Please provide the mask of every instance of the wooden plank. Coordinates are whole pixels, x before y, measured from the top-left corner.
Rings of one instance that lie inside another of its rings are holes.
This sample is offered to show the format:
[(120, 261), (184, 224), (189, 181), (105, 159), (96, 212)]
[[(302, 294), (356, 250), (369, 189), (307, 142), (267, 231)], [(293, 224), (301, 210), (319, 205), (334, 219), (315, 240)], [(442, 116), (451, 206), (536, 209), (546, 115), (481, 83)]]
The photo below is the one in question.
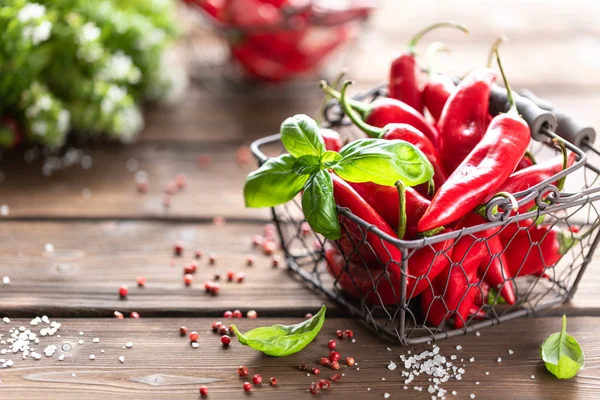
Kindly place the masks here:
[[(230, 223), (220, 226), (204, 223), (197, 224), (120, 221), (96, 222), (5, 222), (0, 225), (0, 277), (7, 276), (11, 279), (10, 285), (0, 287), (2, 310), (10, 315), (29, 315), (35, 312), (58, 316), (84, 315), (111, 316), (114, 310), (136, 311), (143, 315), (220, 315), (225, 311), (241, 307), (245, 310), (252, 308), (274, 316), (291, 315), (300, 316), (326, 302), (288, 274), (283, 262), (278, 270), (272, 267), (271, 259), (252, 247), (252, 237), (263, 232), (263, 224)], [(183, 267), (192, 261), (196, 248), (202, 248), (206, 255), (198, 262), (198, 270), (192, 287), (185, 287), (183, 281)], [(221, 274), (221, 288), (218, 296), (212, 296), (204, 292), (204, 281), (214, 279), (216, 272)], [(226, 272), (231, 271), (245, 273), (244, 283), (226, 282)], [(179, 240), (187, 244), (183, 257), (173, 257), (173, 246)], [(119, 300), (118, 289), (122, 284), (129, 287), (128, 300)], [(137, 276), (145, 276), (148, 280), (145, 288), (136, 288)], [(246, 266), (246, 254), (256, 255), (255, 266)], [(215, 265), (210, 265), (207, 258), (214, 252), (218, 257)], [(54, 251), (49, 253), (45, 246), (52, 243)]]
[[(333, 384), (330, 392), (319, 395), (336, 398), (365, 398), (382, 399), (387, 392), (392, 398), (429, 399), (427, 375), (418, 376), (404, 391), (403, 366), (398, 357), (409, 349), (382, 341), (352, 320), (329, 318), (316, 340), (300, 353), (284, 358), (267, 357), (234, 341), (228, 349), (223, 349), (217, 335), (210, 332), (211, 319), (146, 319), (136, 320), (95, 319), (61, 319), (60, 337), (41, 337), (38, 351), (51, 344), (59, 347), (51, 359), (45, 356), (39, 361), (14, 357), (14, 366), (3, 370), (0, 394), (3, 398), (25, 398), (98, 399), (116, 395), (120, 398), (197, 399), (199, 385), (209, 386), (209, 398), (225, 397), (236, 399), (247, 398), (241, 387), (245, 379), (238, 376), (235, 369), (240, 365), (248, 366), (251, 374), (258, 373), (263, 376), (263, 385), (254, 388), (251, 395), (269, 399), (278, 399), (291, 396), (307, 396), (310, 382), (329, 377), (333, 372), (324, 366), (318, 377), (296, 370), (301, 363), (316, 367), (320, 357), (328, 354), (327, 341), (335, 336), (335, 329), (354, 329), (356, 343), (338, 340), (338, 349), (343, 357), (352, 356), (359, 365), (352, 368), (343, 366), (340, 372), (344, 374), (340, 382)], [(479, 399), (515, 398), (524, 399), (595, 399), (600, 388), (600, 347), (596, 338), (600, 323), (599, 318), (569, 318), (568, 332), (577, 338), (586, 355), (586, 368), (573, 379), (562, 381), (547, 373), (539, 356), (539, 346), (547, 336), (560, 330), (560, 318), (531, 318), (513, 321), (483, 330), (479, 338), (472, 334), (439, 342), (440, 353), (449, 359), (451, 355), (457, 355), (456, 365), (466, 370), (460, 381), (453, 379), (441, 386), (450, 391), (457, 390), (457, 398), (467, 398), (472, 393)], [(277, 323), (294, 323), (292, 319), (260, 318), (256, 320), (236, 320), (241, 330)], [(181, 324), (200, 333), (199, 349), (192, 348), (188, 339), (179, 337), (178, 329)], [(0, 332), (6, 334), (10, 327), (28, 324), (29, 320), (14, 320), (9, 324), (0, 323)], [(409, 348), (413, 354), (432, 349), (430, 345)], [(269, 387), (267, 380), (272, 376), (279, 378), (277, 388)], [(386, 368), (391, 359), (399, 365), (393, 372)], [(66, 360), (58, 362), (57, 357), (64, 352)], [(66, 344), (72, 348), (68, 352), (60, 349)], [(414, 386), (423, 386), (423, 392), (415, 391)], [(132, 348), (124, 349), (126, 342), (132, 342)], [(118, 362), (120, 355), (125, 357), (125, 363)], [(99, 343), (93, 343), (91, 338), (99, 338)], [(90, 354), (95, 354), (95, 360), (90, 360)], [(460, 343), (462, 350), (455, 350)]]

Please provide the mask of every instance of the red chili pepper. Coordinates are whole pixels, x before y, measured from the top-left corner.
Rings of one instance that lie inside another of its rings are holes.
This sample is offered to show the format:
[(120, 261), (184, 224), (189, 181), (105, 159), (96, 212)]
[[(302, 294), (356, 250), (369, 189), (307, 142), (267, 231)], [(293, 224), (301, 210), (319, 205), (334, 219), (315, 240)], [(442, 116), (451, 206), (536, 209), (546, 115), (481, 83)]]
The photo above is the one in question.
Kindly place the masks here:
[[(375, 258), (383, 265), (388, 264), (388, 272), (397, 279), (400, 279), (399, 268), (397, 264), (401, 258), (400, 250), (394, 245), (382, 239), (369, 230), (360, 227), (355, 223), (340, 215), (340, 224), (342, 227), (342, 232), (348, 232), (350, 243), (354, 247), (358, 247), (360, 254), (369, 259)], [(336, 175), (332, 173), (332, 177), (335, 201), (337, 205), (347, 208), (356, 216), (360, 218), (369, 224), (375, 226), (385, 233), (393, 237), (397, 236), (388, 223), (345, 181)], [(362, 244), (365, 237), (366, 235), (366, 244)]]
[(396, 57), (392, 63), (390, 69), (388, 96), (401, 101), (407, 104), (422, 114), (423, 112), (423, 105), (421, 88), (419, 84), (421, 72), (416, 60), (416, 47), (420, 39), (427, 33), (441, 27), (450, 27), (459, 29), (468, 34), (468, 29), (463, 25), (452, 22), (440, 22), (435, 24), (428, 26), (415, 34), (409, 41), (407, 50)]
[(577, 239), (571, 231), (563, 230), (547, 225), (536, 225), (533, 219), (529, 219), (510, 224), (501, 231), (501, 239), (505, 247), (505, 254), (510, 276), (543, 275), (546, 269), (554, 267), (566, 252), (576, 243)]
[[(436, 326), (440, 326), (448, 319), (454, 316), (454, 324), (455, 328), (463, 327), (478, 294), (481, 290), (479, 286), (478, 268), (487, 251), (485, 240), (497, 232), (498, 228), (494, 228), (470, 235), (466, 235), (459, 239), (453, 247), (450, 263), (423, 292), (421, 298), (422, 308), (428, 322)], [(465, 227), (476, 225), (485, 221), (480, 215), (471, 214), (458, 226)]]
[(446, 170), (449, 174), (456, 169), (483, 137), (489, 122), (488, 117), (488, 103), (492, 84), (496, 78), (495, 72), (487, 68), (479, 68), (472, 72), (463, 79), (448, 99), (444, 107), (438, 123), (439, 130), (439, 150)]
[(436, 187), (440, 187), (446, 180), (446, 176), (441, 166), (437, 152), (429, 139), (421, 132), (410, 125), (401, 123), (391, 123), (382, 128), (372, 126), (363, 121), (351, 107), (346, 96), (346, 90), (351, 81), (345, 81), (341, 94), (341, 103), (346, 114), (355, 125), (369, 136), (373, 138), (379, 138), (389, 140), (394, 140), (399, 139), (413, 144), (422, 151), (431, 163), (434, 169), (434, 173), (433, 180)]
[(500, 240), (499, 236), (495, 235), (487, 240), (488, 250), (484, 257), (479, 267), (479, 272), (481, 279), (488, 283), (493, 288), (498, 290), (508, 304), (512, 305), (516, 303), (516, 298), (514, 290), (514, 282), (509, 279), (513, 276), (508, 272), (508, 264), (504, 250), (504, 246)]
[[(438, 133), (435, 127), (425, 119), (425, 117), (413, 108), (398, 100), (389, 98), (380, 98), (369, 104), (367, 104), (351, 99), (348, 101), (352, 108), (359, 112), (363, 120), (368, 124), (377, 127), (382, 128), (391, 123), (401, 123), (410, 125), (415, 128), (426, 136), (437, 149), (438, 143)], [(341, 101), (341, 94), (330, 87), (322, 80), (321, 88), (331, 96)]]
[(442, 42), (433, 42), (428, 48), (429, 70), (429, 78), (424, 87), (422, 93), (423, 104), (430, 114), (435, 122), (438, 123), (440, 119), (443, 109), (448, 99), (451, 95), (456, 90), (456, 86), (453, 80), (448, 76), (435, 73), (433, 59), (436, 52), (449, 50)]
[(324, 140), (325, 148), (330, 151), (339, 151), (343, 147), (343, 143), (340, 136), (338, 132), (330, 129), (319, 129), (319, 133)]
[[(508, 113), (495, 116), (483, 137), (462, 163), (452, 174), (437, 192), (424, 216), (420, 220), (418, 225), (419, 231), (423, 232), (446, 225), (459, 219), (467, 214), (491, 194), (495, 193), (511, 174), (528, 147), (530, 140), (530, 130), (527, 124), (518, 114), (509, 85), (506, 84), (511, 108)], [(499, 58), (498, 61), (503, 77), (504, 75)], [(446, 106), (444, 113), (450, 108)], [(449, 100), (448, 106), (452, 105)]]
[[(400, 222), (399, 217), (399, 195), (397, 189), (393, 187), (384, 186), (369, 182), (361, 183), (349, 183), (364, 200), (372, 206), (374, 210), (382, 216), (390, 226), (397, 227)], [(415, 189), (408, 187), (405, 193), (407, 216), (405, 239), (412, 239), (416, 237), (418, 232), (417, 225), (419, 220), (429, 205), (430, 201), (418, 193)]]
[(515, 171), (519, 171), (521, 170), (537, 164), (537, 163), (533, 154), (528, 151), (527, 151), (517, 166), (515, 170)]
[[(530, 188), (545, 180), (549, 179), (560, 172), (564, 169), (573, 165), (576, 160), (576, 153), (570, 153), (565, 161), (565, 156), (560, 156), (550, 159), (543, 163), (534, 165), (513, 173), (495, 192), (517, 193)], [(522, 213), (530, 210), (535, 204), (535, 199), (519, 207), (518, 212)], [(495, 196), (491, 195), (484, 200), (484, 203), (488, 201)], [(559, 185), (555, 181), (554, 185)]]

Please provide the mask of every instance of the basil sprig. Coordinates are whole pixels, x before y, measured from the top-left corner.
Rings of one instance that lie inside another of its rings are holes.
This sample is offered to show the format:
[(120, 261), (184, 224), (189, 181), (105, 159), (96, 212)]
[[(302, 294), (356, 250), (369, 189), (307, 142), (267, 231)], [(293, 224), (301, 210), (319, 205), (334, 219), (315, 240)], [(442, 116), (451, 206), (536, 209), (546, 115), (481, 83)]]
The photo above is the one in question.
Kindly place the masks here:
[(285, 120), (281, 126), (281, 140), (289, 154), (269, 159), (258, 169), (247, 176), (244, 189), (246, 207), (271, 207), (288, 202), (303, 190), (302, 205), (307, 221), (314, 231), (330, 239), (340, 239), (341, 232), (336, 210), (330, 169), (343, 179), (350, 182), (373, 182), (381, 185), (392, 186), (399, 180), (406, 186), (414, 186), (429, 181), (434, 173), (432, 165), (424, 154), (415, 146), (407, 142), (399, 140), (367, 139), (356, 140), (343, 147), (339, 152), (327, 151), (317, 123), (306, 115), (297, 115)]
[(326, 308), (324, 304), (319, 312), (311, 318), (294, 325), (281, 325), (279, 324), (267, 327), (261, 327), (253, 329), (243, 334), (239, 331), (235, 325), (231, 325), (231, 328), (237, 336), (240, 343), (271, 356), (282, 357), (290, 355), (298, 352), (312, 342), (321, 329), (325, 319)]
[(548, 371), (560, 379), (568, 379), (576, 375), (579, 370), (584, 367), (584, 355), (576, 339), (572, 336), (566, 333), (567, 318), (563, 314), (562, 321), (562, 328), (561, 332), (555, 333), (549, 336), (543, 343), (540, 350), (541, 356)]

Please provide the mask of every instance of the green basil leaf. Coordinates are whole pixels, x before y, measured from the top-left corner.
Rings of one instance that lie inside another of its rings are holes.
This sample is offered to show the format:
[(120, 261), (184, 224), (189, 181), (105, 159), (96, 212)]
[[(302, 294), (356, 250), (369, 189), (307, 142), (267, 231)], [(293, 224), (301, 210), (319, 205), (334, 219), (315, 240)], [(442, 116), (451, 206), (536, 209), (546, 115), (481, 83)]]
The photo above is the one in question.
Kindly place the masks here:
[(278, 157), (269, 159), (259, 168), (248, 175), (245, 182), (244, 189), (244, 195), (246, 207), (270, 207), (285, 203), (293, 198), (297, 193), (301, 191), (309, 176), (310, 175), (300, 175), (294, 172), (293, 167), (296, 161), (296, 159), (290, 155), (286, 154)]
[(348, 144), (341, 149), (340, 154), (343, 158), (335, 168), (336, 173), (343, 179), (352, 182), (372, 182), (387, 186), (394, 186), (395, 182), (400, 180), (407, 186), (414, 186), (428, 181), (432, 178), (434, 171), (432, 165), (424, 154), (415, 146), (405, 141), (399, 140), (369, 139), (359, 139)]
[(321, 169), (321, 162), (318, 156), (312, 155), (305, 155), (297, 159), (293, 167), (294, 171), (298, 174), (306, 174), (310, 175), (317, 172)]
[(548, 371), (560, 379), (568, 379), (576, 375), (579, 370), (584, 367), (584, 354), (575, 338), (567, 334), (566, 330), (567, 318), (563, 314), (562, 323), (562, 328), (561, 332), (552, 334), (543, 343), (540, 350), (542, 359)]
[(336, 166), (338, 162), (342, 160), (343, 158), (340, 154), (334, 151), (326, 151), (321, 157), (320, 161), (324, 168), (332, 168)]
[(238, 338), (240, 343), (271, 356), (282, 357), (290, 355), (298, 352), (308, 345), (314, 339), (321, 329), (325, 319), (326, 308), (324, 304), (318, 313), (311, 318), (295, 325), (275, 325), (267, 327), (261, 327), (253, 329), (243, 334), (239, 332), (235, 324), (230, 326)]
[(310, 177), (305, 186), (302, 198), (302, 207), (306, 220), (314, 231), (321, 234), (327, 238), (333, 240), (341, 238), (341, 233), (333, 191), (333, 184), (331, 176), (329, 172), (325, 170), (321, 170)]
[(304, 155), (314, 155), (319, 157), (326, 151), (323, 138), (319, 134), (319, 127), (315, 121), (306, 115), (300, 114), (286, 119), (281, 125), (281, 141), (289, 153), (294, 157), (298, 158)]

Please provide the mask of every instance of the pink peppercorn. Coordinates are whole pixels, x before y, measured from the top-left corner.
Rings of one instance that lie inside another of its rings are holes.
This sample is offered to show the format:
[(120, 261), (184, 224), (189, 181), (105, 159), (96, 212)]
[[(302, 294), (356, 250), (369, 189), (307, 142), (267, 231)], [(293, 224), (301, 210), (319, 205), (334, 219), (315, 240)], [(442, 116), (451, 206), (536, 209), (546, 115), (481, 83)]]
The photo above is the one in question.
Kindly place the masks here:
[(253, 319), (257, 318), (257, 312), (254, 310), (249, 310), (246, 315), (247, 318)]
[(223, 315), (224, 318), (232, 318), (233, 316), (233, 315), (232, 311), (225, 311)]
[(311, 370), (312, 374), (316, 375), (320, 374), (320, 369), (317, 367), (313, 367)]
[(276, 386), (278, 382), (276, 377), (270, 377), (269, 382), (271, 387), (272, 386)]
[(338, 361), (332, 361), (330, 364), (330, 368), (334, 370), (338, 370), (340, 369), (340, 365)]
[(190, 341), (195, 342), (197, 342), (199, 338), (199, 334), (196, 332), (194, 331), (190, 333), (189, 336)]
[(244, 272), (238, 272), (236, 275), (236, 279), (237, 283), (242, 283), (244, 280), (245, 276)]
[(248, 374), (248, 368), (244, 366), (239, 366), (237, 370), (239, 376), (247, 376)]
[(346, 357), (346, 364), (351, 367), (355, 365), (355, 361), (353, 357)]
[(258, 235), (255, 235), (252, 240), (252, 243), (253, 247), (257, 247), (261, 245), (262, 244), (264, 240), (262, 236)]
[(195, 251), (194, 255), (196, 259), (201, 259), (203, 255), (204, 254), (202, 249), (199, 249), (195, 250)]
[(348, 338), (348, 339), (352, 339), (354, 335), (354, 332), (351, 330), (347, 330), (345, 331), (344, 332), (344, 336)]
[(184, 248), (184, 244), (181, 242), (177, 242), (174, 246), (174, 255), (179, 256), (181, 256), (183, 252)]
[(276, 250), (276, 246), (275, 242), (271, 241), (264, 241), (262, 245), (262, 250), (265, 255), (272, 255)]
[(206, 386), (202, 386), (199, 388), (199, 392), (202, 397), (206, 397), (208, 394), (208, 388)]
[(130, 318), (136, 319), (140, 319), (140, 317), (139, 313), (138, 313), (134, 311), (133, 310), (130, 314)]
[(262, 378), (260, 374), (255, 374), (252, 379), (253, 383), (256, 385), (261, 384), (262, 382)]
[(117, 311), (113, 311), (115, 312), (113, 313), (115, 318), (118, 319), (124, 319), (124, 315), (121, 312)]
[(231, 338), (227, 335), (225, 335), (221, 337), (221, 342), (223, 345), (224, 346), (228, 346), (230, 344), (231, 340)]
[(331, 362), (335, 361), (339, 361), (341, 356), (340, 357), (340, 353), (336, 351), (331, 351), (329, 354), (329, 359)]
[(178, 188), (175, 182), (169, 182), (165, 188), (165, 193), (169, 195), (172, 195), (176, 193)]
[(280, 265), (281, 261), (281, 256), (277, 255), (273, 255), (272, 258), (272, 266), (273, 268), (277, 268)]
[(301, 225), (301, 234), (304, 236), (308, 236), (311, 232), (311, 228), (308, 222), (304, 221)]
[(252, 266), (254, 264), (255, 260), (255, 259), (254, 255), (250, 254), (247, 254), (245, 260), (246, 258), (246, 265), (248, 266)]
[(187, 334), (188, 330), (185, 326), (181, 326), (179, 330), (179, 332), (181, 336), (185, 336)]
[(210, 265), (214, 265), (216, 263), (217, 257), (216, 253), (211, 253), (209, 257), (209, 263)]
[(321, 379), (319, 382), (319, 387), (324, 390), (329, 390), (330, 386), (331, 385), (329, 381), (325, 379)]
[(252, 384), (249, 382), (245, 382), (243, 385), (243, 387), (244, 391), (248, 392), (252, 390)]
[(239, 310), (234, 310), (232, 314), (232, 317), (235, 318), (242, 318), (242, 312)]
[(225, 218), (221, 216), (215, 216), (213, 219), (213, 224), (216, 226), (223, 226), (225, 223)]
[(341, 375), (337, 373), (331, 376), (330, 377), (331, 380), (335, 382), (339, 381), (340, 379), (341, 381)]
[(119, 292), (118, 292), (121, 299), (123, 299), (127, 298), (128, 292), (128, 288), (126, 285), (122, 285), (119, 289)]
[(189, 274), (185, 274), (183, 280), (184, 278), (184, 283), (186, 286), (190, 286), (192, 284), (193, 280), (193, 275)]
[(142, 276), (141, 276), (136, 279), (138, 287), (144, 287), (146, 283), (146, 278)]
[(229, 282), (233, 281), (233, 280), (235, 276), (235, 272), (231, 271), (228, 271), (227, 274), (227, 279)]
[(309, 390), (311, 394), (316, 394), (320, 392), (320, 388), (318, 384), (314, 382), (310, 382), (312, 383), (309, 386)]
[(329, 340), (328, 344), (328, 348), (333, 350), (334, 349), (335, 349), (337, 344), (335, 340)]
[(223, 325), (222, 322), (218, 321), (216, 322), (214, 322), (211, 326), (212, 330), (216, 332), (219, 328)]
[(197, 272), (197, 264), (195, 263), (191, 263), (185, 266), (184, 267), (184, 273), (187, 274), (193, 274)]
[(221, 335), (226, 335), (229, 331), (227, 327), (223, 325), (218, 328), (218, 333)]
[(313, 314), (312, 313), (308, 313), (306, 314), (305, 315), (305, 319), (309, 319), (313, 317)]
[(343, 339), (344, 338), (344, 334), (342, 330), (337, 330), (336, 332), (336, 336), (340, 339)]

